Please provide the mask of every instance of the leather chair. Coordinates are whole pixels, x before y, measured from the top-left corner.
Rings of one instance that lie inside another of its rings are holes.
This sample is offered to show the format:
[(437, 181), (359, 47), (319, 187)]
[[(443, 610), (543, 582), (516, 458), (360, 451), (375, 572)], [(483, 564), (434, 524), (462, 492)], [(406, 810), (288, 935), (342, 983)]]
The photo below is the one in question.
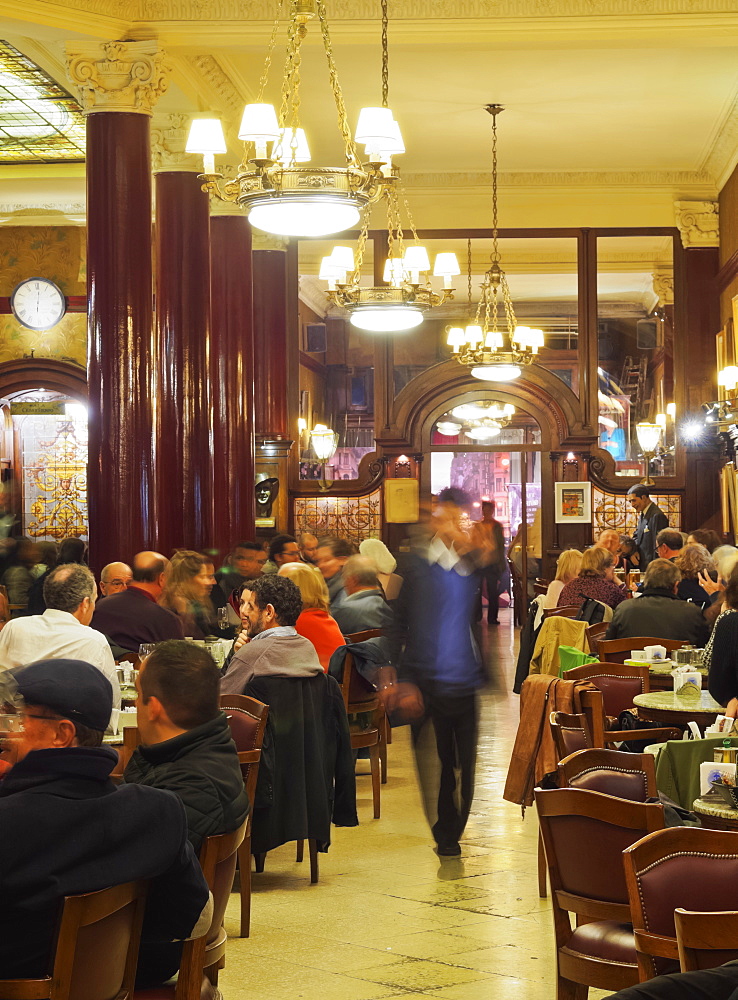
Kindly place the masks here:
[(376, 691), (354, 668), (352, 655), (348, 652), (345, 657), (341, 685), (341, 690), (347, 714), (351, 716), (371, 714), (372, 720), (368, 725), (357, 722), (350, 722), (351, 746), (353, 750), (368, 749), (372, 782), (373, 814), (375, 819), (380, 818), (381, 750), (381, 735), (385, 725), (385, 715), (383, 705)]
[(87, 1000), (127, 1000), (133, 996), (139, 945), (144, 914), (147, 885), (146, 881), (136, 881), (93, 892), (65, 898), (60, 921), (51, 975), (37, 980), (28, 979), (0, 980), (0, 995), (6, 1000), (66, 1000), (82, 996)]
[(674, 913), (677, 907), (693, 910), (713, 911), (716, 900), (735, 898), (738, 891), (738, 833), (691, 827), (674, 827), (650, 835), (624, 852), (625, 871), (632, 914), (636, 949), (641, 981), (680, 970)]
[(570, 787), (588, 790), (634, 801), (643, 802), (658, 795), (656, 784), (655, 759), (652, 754), (636, 754), (598, 748), (580, 750), (561, 760), (558, 767), (559, 787)]
[(612, 730), (607, 728), (607, 720), (604, 709), (603, 693), (597, 688), (592, 689), (582, 691), (580, 697), (583, 712), (585, 716), (588, 729), (591, 734), (593, 747), (605, 748), (609, 745), (629, 741), (647, 741), (651, 743), (657, 743), (669, 740), (682, 740), (683, 730), (677, 727), (649, 728), (633, 730)]
[(738, 911), (712, 912), (694, 912), (677, 907), (674, 916), (681, 972), (711, 969), (730, 961), (738, 960)]
[(618, 663), (601, 662), (586, 664), (568, 670), (565, 676), (567, 680), (588, 680), (602, 692), (604, 712), (609, 717), (617, 718), (622, 711), (633, 708), (633, 697), (650, 691), (649, 674), (648, 666), (628, 666)]
[[(381, 783), (384, 784), (387, 780), (387, 753), (386, 749), (387, 745), (392, 743), (392, 731), (385, 712), (384, 717), (384, 725), (380, 733), (380, 761), (382, 765), (381, 774)], [(369, 629), (344, 636), (347, 644), (353, 644), (385, 636), (385, 630), (381, 629)]]
[(379, 628), (377, 629), (369, 629), (344, 636), (347, 644), (353, 644), (375, 638), (381, 637), (385, 634), (383, 629)]
[(240, 877), (240, 937), (249, 937), (250, 931), (251, 896), (251, 832), (254, 798), (264, 735), (268, 717), (268, 706), (257, 700), (243, 695), (229, 695), (220, 697), (220, 707), (225, 713), (237, 749), (250, 809), (243, 838), (237, 852)]
[(591, 654), (597, 656), (599, 644), (600, 640), (604, 638), (610, 623), (605, 621), (589, 626), (585, 631), (585, 635), (587, 639), (589, 649)]
[[(663, 828), (663, 807), (659, 804), (636, 803), (591, 791), (565, 788), (535, 791), (535, 801), (544, 842), (551, 887), (557, 966), (557, 1000), (578, 1000), (587, 994), (580, 986), (616, 991), (638, 983), (638, 968), (625, 879), (621, 856), (623, 850), (651, 831)], [(576, 914), (577, 926), (572, 929), (569, 913)]]
[(611, 663), (624, 663), (625, 659), (630, 659), (631, 650), (642, 650), (648, 645), (660, 645), (664, 647), (670, 652), (680, 648), (686, 644), (688, 640), (677, 640), (663, 639), (656, 637), (631, 637), (616, 639), (599, 639), (597, 656), (602, 660)]
[(571, 714), (560, 712), (551, 712), (549, 719), (552, 734), (559, 760), (566, 758), (578, 751), (593, 747), (592, 738), (586, 718), (583, 714)]

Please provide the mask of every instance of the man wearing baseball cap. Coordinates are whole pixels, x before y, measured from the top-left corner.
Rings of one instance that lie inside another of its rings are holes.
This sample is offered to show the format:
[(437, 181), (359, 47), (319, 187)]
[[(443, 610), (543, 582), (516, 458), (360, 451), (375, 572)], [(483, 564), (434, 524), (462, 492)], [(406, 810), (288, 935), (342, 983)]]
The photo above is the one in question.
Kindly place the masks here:
[(7, 686), (0, 699), (17, 708), (17, 718), (5, 721), (16, 729), (6, 737), (3, 755), (12, 765), (0, 783), (0, 874), (0, 966), (4, 978), (35, 977), (49, 974), (53, 960), (54, 931), (63, 897), (138, 879), (150, 880), (137, 979), (139, 985), (159, 985), (176, 972), (181, 950), (166, 945), (205, 931), (210, 921), (208, 888), (188, 840), (186, 817), (180, 800), (172, 793), (138, 785), (117, 786), (109, 779), (118, 755), (101, 743), (111, 713), (113, 694), (109, 680), (91, 664), (77, 660), (45, 660), (6, 672)]

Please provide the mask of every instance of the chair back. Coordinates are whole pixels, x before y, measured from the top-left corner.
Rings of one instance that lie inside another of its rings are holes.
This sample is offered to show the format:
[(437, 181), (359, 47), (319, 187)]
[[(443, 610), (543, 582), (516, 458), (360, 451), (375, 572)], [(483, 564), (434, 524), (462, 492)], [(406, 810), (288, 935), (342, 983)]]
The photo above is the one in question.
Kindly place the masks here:
[(385, 634), (383, 629), (379, 628), (375, 629), (369, 629), (354, 633), (344, 636), (345, 640), (347, 644), (352, 644), (365, 641), (370, 639), (379, 638)]
[(347, 714), (352, 714), (375, 711), (379, 706), (379, 699), (376, 691), (365, 678), (361, 676), (355, 668), (353, 656), (349, 651), (345, 653), (343, 672), (340, 684), (342, 694)]
[(633, 708), (633, 700), (635, 696), (650, 691), (649, 674), (649, 666), (628, 666), (619, 663), (600, 662), (582, 665), (568, 670), (565, 675), (567, 680), (588, 680), (602, 692), (605, 715), (617, 718), (622, 711)]
[(581, 609), (581, 605), (568, 605), (544, 610), (543, 615), (544, 619), (556, 616), (571, 618), (575, 618)]
[(220, 696), (220, 707), (225, 712), (229, 727), (237, 750), (249, 802), (252, 810), (263, 741), (269, 713), (269, 706), (249, 696), (232, 694)]
[(583, 714), (569, 714), (561, 712), (551, 712), (549, 722), (558, 758), (562, 760), (576, 752), (593, 746), (590, 730)]
[(65, 898), (58, 930), (52, 975), (38, 980), (23, 979), (0, 981), (0, 995), (6, 1000), (35, 1000), (40, 997), (56, 1000), (126, 1000), (133, 997), (136, 970), (147, 888), (145, 879), (98, 891)]
[(671, 652), (684, 646), (689, 640), (680, 640), (664, 639), (657, 637), (631, 637), (625, 638), (608, 640), (604, 639), (599, 640), (597, 654), (601, 660), (611, 663), (624, 663), (625, 659), (630, 659), (631, 650), (642, 650), (648, 645), (661, 645)]
[(547, 592), (550, 581), (543, 578), (536, 578), (534, 584), (534, 596), (544, 596)]
[(580, 750), (561, 760), (558, 769), (560, 787), (569, 787), (598, 792), (612, 796), (638, 802), (657, 797), (655, 759), (652, 754), (636, 754), (597, 748)]
[(624, 860), (641, 979), (677, 971), (678, 955), (674, 912), (677, 907), (693, 910), (713, 911), (716, 899), (734, 899), (738, 891), (738, 833), (691, 827), (672, 827), (645, 838), (625, 851)]
[(523, 627), (527, 620), (527, 608), (528, 604), (527, 597), (527, 588), (514, 562), (508, 558), (507, 562), (512, 584), (513, 602), (513, 622), (515, 626)]
[(594, 655), (598, 655), (599, 642), (604, 638), (609, 626), (609, 622), (605, 621), (589, 626), (585, 629), (585, 633), (590, 653)]
[(715, 968), (728, 962), (738, 959), (738, 911), (710, 912), (696, 912), (677, 907), (674, 914), (677, 941), (681, 972), (687, 972)]

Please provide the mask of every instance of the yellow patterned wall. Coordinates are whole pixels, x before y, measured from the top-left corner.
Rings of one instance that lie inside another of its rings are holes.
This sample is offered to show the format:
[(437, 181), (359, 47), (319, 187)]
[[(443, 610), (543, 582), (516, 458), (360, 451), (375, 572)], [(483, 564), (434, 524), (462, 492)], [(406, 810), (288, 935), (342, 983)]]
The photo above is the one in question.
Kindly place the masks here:
[[(0, 227), (0, 296), (7, 297), (19, 282), (27, 278), (39, 276), (53, 280), (67, 296), (82, 296), (86, 294), (85, 228), (68, 226), (64, 227)], [(59, 324), (47, 331), (35, 332), (24, 327), (10, 314), (0, 314), (0, 362), (18, 359), (34, 353), (36, 357), (51, 357), (61, 360), (74, 360), (85, 367), (87, 359), (87, 326), (85, 313), (68, 313)]]

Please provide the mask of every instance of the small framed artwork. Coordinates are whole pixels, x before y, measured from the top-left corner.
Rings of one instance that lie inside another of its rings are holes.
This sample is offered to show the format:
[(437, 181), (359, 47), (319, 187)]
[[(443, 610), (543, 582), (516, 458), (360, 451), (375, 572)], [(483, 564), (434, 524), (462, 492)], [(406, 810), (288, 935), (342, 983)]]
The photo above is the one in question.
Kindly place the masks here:
[(592, 518), (591, 501), (591, 482), (556, 482), (555, 487), (555, 508), (556, 514), (555, 519), (556, 523), (591, 523)]
[(416, 523), (419, 518), (419, 484), (417, 479), (398, 479), (393, 478), (384, 480), (384, 510), (386, 523)]

